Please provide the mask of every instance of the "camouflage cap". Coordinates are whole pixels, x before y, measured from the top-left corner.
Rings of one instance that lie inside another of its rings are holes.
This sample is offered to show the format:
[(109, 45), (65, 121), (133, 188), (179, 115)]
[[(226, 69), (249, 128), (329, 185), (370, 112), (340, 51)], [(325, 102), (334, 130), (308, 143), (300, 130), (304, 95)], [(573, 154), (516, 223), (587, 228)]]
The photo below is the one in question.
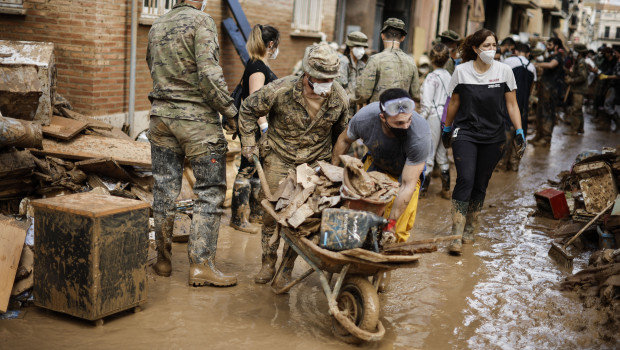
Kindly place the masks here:
[(347, 37), (345, 44), (346, 45), (350, 47), (360, 46), (363, 47), (368, 47), (368, 40), (367, 36), (363, 33), (358, 31), (355, 31), (348, 34)]
[(460, 37), (455, 31), (451, 30), (445, 30), (447, 31), (443, 31), (440, 35), (440, 38), (446, 39), (452, 41), (458, 41), (461, 39)]
[(384, 23), (381, 32), (384, 32), (387, 28), (392, 28), (396, 29), (400, 31), (406, 36), (407, 32), (405, 28), (405, 23), (401, 20), (397, 18), (388, 18)]
[(311, 77), (319, 79), (329, 79), (339, 77), (340, 60), (336, 52), (324, 43), (320, 44), (312, 47), (306, 51), (303, 61), (303, 68), (304, 72), (308, 73)]
[(532, 57), (536, 57), (542, 55), (544, 52), (544, 50), (539, 48), (533, 48), (530, 53), (531, 53)]
[(583, 53), (588, 51), (588, 48), (583, 44), (575, 44), (573, 48), (573, 50), (579, 53)]

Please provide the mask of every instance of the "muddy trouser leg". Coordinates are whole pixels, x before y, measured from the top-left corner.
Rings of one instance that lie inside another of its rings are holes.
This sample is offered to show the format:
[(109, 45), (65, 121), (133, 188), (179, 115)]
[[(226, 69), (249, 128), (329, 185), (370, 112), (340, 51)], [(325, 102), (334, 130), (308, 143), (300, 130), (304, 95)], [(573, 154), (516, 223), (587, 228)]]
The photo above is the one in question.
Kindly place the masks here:
[(441, 144), (441, 126), (440, 117), (433, 113), (428, 116), (427, 122), (429, 126), (431, 133), (431, 151), (428, 156), (426, 162), (426, 166), (424, 172), (424, 180), (421, 186), (420, 191), (420, 197), (424, 197), (430, 185), (431, 179), (431, 174), (432, 174), (439, 145)]
[[(457, 179), (452, 198), (462, 207), (466, 202), (468, 208), (471, 202), (476, 202), (476, 206), (482, 207), (486, 193), (486, 190), (494, 169), (504, 152), (505, 142), (499, 142), (491, 144), (478, 144), (468, 141), (461, 140), (453, 142), (453, 148), (455, 163), (457, 170)], [(475, 217), (471, 216), (471, 228), (477, 227), (477, 214)], [(468, 210), (466, 209), (460, 213), (467, 217)], [(465, 222), (465, 226), (469, 223)]]
[(583, 94), (573, 93), (573, 103), (570, 108), (571, 120), (570, 118), (572, 132), (573, 131), (580, 133), (584, 133), (584, 124), (582, 107), (583, 103)]
[(250, 213), (249, 222), (258, 224), (262, 224), (263, 217), (264, 211), (260, 202), (261, 182), (256, 173), (250, 180), (251, 188), (250, 201), (249, 199), (250, 209)]
[[(540, 110), (541, 124), (541, 139), (549, 143), (550, 143), (553, 131), (555, 125), (556, 111), (556, 103), (555, 92), (552, 87), (546, 87), (541, 90), (543, 97), (542, 99), (539, 99), (538, 110)], [(541, 86), (545, 86), (543, 83)]]
[[(267, 283), (272, 279), (275, 272), (275, 264), (277, 260), (277, 252), (280, 241), (280, 236), (273, 237), (276, 230), (276, 220), (270, 215), (264, 212), (261, 236), (262, 258), (262, 266), (260, 271), (255, 277), (255, 283)], [(278, 155), (271, 153), (264, 158), (263, 165), (268, 187), (273, 193), (277, 190), (280, 181), (285, 178), (288, 174), (289, 169), (294, 169), (294, 165), (289, 165), (282, 161)], [(264, 198), (264, 194), (261, 190), (261, 198)]]
[(254, 166), (244, 157), (242, 157), (240, 167), (234, 182), (232, 199), (231, 204), (231, 213), (230, 226), (241, 231), (251, 233), (257, 233), (259, 229), (249, 224), (248, 215), (252, 190), (251, 178), (255, 172)]
[(511, 157), (511, 153), (512, 137), (514, 130), (513, 128), (508, 128), (510, 129), (505, 130), (505, 134), (506, 138), (504, 149), (505, 147), (506, 151), (500, 160), (495, 168), (495, 170), (509, 170), (509, 166)]
[(171, 239), (176, 211), (174, 202), (181, 190), (184, 155), (176, 153), (173, 149), (157, 146), (151, 142), (152, 171), (154, 179), (153, 194), (153, 212), (155, 228), (157, 255), (157, 263), (153, 266), (156, 273), (163, 276), (169, 276), (171, 271)]
[(212, 153), (199, 156), (190, 160), (196, 181), (193, 190), (197, 197), (194, 202), (193, 215), (188, 246), (188, 254), (190, 263), (201, 265), (208, 263), (213, 264), (215, 259), (222, 207), (224, 201), (226, 189), (225, 169), (226, 161), (224, 153)]

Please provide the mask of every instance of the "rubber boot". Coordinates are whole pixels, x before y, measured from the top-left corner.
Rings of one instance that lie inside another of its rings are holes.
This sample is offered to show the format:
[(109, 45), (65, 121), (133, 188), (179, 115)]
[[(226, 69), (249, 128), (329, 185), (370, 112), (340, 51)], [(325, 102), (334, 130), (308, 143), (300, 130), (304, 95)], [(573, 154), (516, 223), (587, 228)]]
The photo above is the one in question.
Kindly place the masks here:
[[(290, 252), (290, 257), (283, 263), (285, 264), (279, 279), (277, 279), (277, 283), (272, 287), (276, 290), (279, 290), (283, 288), (287, 285), (292, 281), (292, 273), (294, 266), (295, 261), (297, 254), (293, 252)], [(287, 246), (285, 246), (283, 251), (287, 252)]]
[(462, 241), (463, 244), (473, 244), (475, 240), (475, 234), (479, 229), (479, 217), (483, 204), (483, 200), (470, 200), (467, 212)]
[(249, 222), (256, 224), (262, 224), (263, 220), (263, 214), (264, 212), (260, 200), (261, 183), (259, 178), (255, 177), (250, 178), (251, 188), (251, 192), (249, 201), (250, 205), (250, 211)]
[[(453, 224), (452, 224), (451, 235), (463, 235), (466, 218), (469, 202), (459, 201), (453, 199), (451, 211)], [(462, 250), (462, 239), (454, 239), (450, 244), (448, 248), (450, 254), (455, 255), (460, 255)]]
[(223, 274), (215, 267), (215, 260), (222, 208), (226, 192), (225, 169), (226, 165), (225, 152), (220, 153), (214, 153), (190, 160), (196, 181), (193, 188), (197, 198), (194, 203), (192, 222), (188, 244), (188, 255), (190, 263), (189, 277), (188, 281), (189, 285), (199, 286), (207, 284), (217, 286), (231, 286), (237, 284), (236, 276)]
[(218, 270), (212, 259), (208, 259), (202, 264), (190, 264), (189, 275), (189, 285), (195, 286), (210, 285), (224, 287), (233, 286), (237, 284), (237, 276), (225, 274)]
[(442, 189), (441, 193), (441, 197), (444, 199), (451, 199), (450, 186), (450, 174), (449, 170), (447, 170), (441, 172)]
[(259, 232), (259, 228), (255, 227), (248, 222), (248, 210), (251, 188), (250, 180), (238, 175), (235, 180), (233, 188), (233, 193), (231, 205), (231, 213), (230, 226), (237, 230), (248, 233), (255, 234)]
[(254, 278), (255, 284), (265, 284), (271, 281), (275, 274), (275, 267), (277, 256), (263, 254), (262, 259), (262, 264), (261, 269), (258, 273)]
[(157, 259), (156, 263), (152, 267), (155, 273), (160, 276), (167, 277), (171, 276), (171, 240), (174, 224), (175, 214), (176, 210), (174, 202), (181, 189), (184, 156), (175, 152), (171, 148), (161, 147), (151, 144), (152, 170), (154, 179), (153, 194), (153, 212), (155, 228)]
[(428, 189), (430, 185), (431, 179), (431, 173), (429, 173), (424, 176), (424, 180), (420, 187), (419, 193), (419, 197), (422, 198), (426, 196)]

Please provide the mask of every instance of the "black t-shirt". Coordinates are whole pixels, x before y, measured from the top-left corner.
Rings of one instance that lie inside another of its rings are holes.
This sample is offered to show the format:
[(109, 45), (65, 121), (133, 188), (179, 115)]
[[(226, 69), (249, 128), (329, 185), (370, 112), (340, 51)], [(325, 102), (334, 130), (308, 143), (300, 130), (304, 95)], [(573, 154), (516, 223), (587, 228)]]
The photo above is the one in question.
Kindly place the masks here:
[(493, 143), (505, 140), (505, 121), (509, 118), (505, 99), (505, 93), (516, 89), (517, 87), (512, 69), (507, 65), (497, 61), (493, 61), (490, 68), (485, 72), (481, 74), (474, 69), (473, 60), (457, 66), (451, 80), (448, 90), (450, 97), (454, 93), (459, 94), (460, 105), (453, 122), (453, 140), (465, 140), (480, 143)]
[(555, 68), (549, 69), (545, 69), (541, 78), (541, 81), (553, 85), (558, 84), (563, 80), (564, 72), (564, 63), (563, 56), (558, 53), (555, 54), (548, 57), (543, 61), (548, 62), (552, 62), (550, 61), (555, 60), (559, 63)]
[(242, 98), (244, 99), (249, 96), (249, 79), (252, 74), (259, 72), (264, 74), (265, 78), (264, 86), (277, 79), (276, 75), (272, 72), (270, 68), (261, 60), (249, 60), (246, 66), (242, 79)]

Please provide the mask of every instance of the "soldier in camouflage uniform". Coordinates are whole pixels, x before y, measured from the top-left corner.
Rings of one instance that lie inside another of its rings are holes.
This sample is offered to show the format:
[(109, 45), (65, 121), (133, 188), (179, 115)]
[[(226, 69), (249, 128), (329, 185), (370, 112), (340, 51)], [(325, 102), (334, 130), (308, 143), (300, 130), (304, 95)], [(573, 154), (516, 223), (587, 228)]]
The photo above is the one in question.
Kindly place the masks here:
[(153, 190), (153, 207), (157, 248), (157, 261), (152, 267), (159, 276), (171, 276), (171, 238), (175, 214), (175, 200), (179, 194), (181, 187), (184, 158), (188, 158), (196, 178), (194, 189), (196, 196), (188, 248), (190, 266), (188, 283), (195, 286), (209, 284), (219, 286), (229, 286), (237, 284), (236, 276), (222, 274), (215, 266), (215, 258), (221, 211), (226, 189), (225, 173), (227, 142), (223, 134), (218, 111), (231, 123), (224, 126), (228, 132), (235, 129), (234, 118), (236, 111), (226, 85), (219, 62), (219, 49), (216, 25), (211, 17), (199, 9), (202, 2), (185, 0), (177, 4), (166, 14), (156, 20), (150, 29), (147, 51), (147, 61), (153, 81), (153, 91), (148, 95), (151, 103), (149, 138), (151, 142), (152, 169), (155, 182)]
[(440, 42), (448, 47), (450, 52), (450, 59), (446, 63), (443, 68), (451, 75), (453, 74), (456, 66), (460, 63), (461, 59), (458, 55), (458, 49), (459, 43), (461, 39), (459, 35), (455, 31), (451, 30), (446, 30), (440, 34)]
[(573, 49), (578, 54), (576, 63), (571, 69), (565, 81), (571, 88), (573, 99), (572, 105), (568, 107), (566, 115), (571, 126), (571, 131), (564, 133), (573, 135), (582, 134), (584, 133), (584, 119), (582, 110), (584, 95), (587, 91), (588, 85), (587, 86), (588, 69), (585, 62), (585, 57), (588, 51), (587, 47), (583, 44), (576, 44)]
[[(267, 183), (272, 191), (276, 190), (281, 180), (285, 178), (290, 170), (303, 163), (307, 163), (314, 167), (319, 160), (331, 161), (332, 144), (346, 127), (348, 119), (348, 100), (345, 90), (337, 83), (332, 82), (339, 74), (339, 60), (337, 54), (325, 44), (320, 44), (306, 51), (303, 61), (304, 74), (300, 76), (288, 76), (273, 82), (254, 93), (244, 100), (240, 109), (239, 122), (243, 155), (250, 159), (257, 152), (254, 134), (257, 128), (256, 120), (261, 116), (268, 115), (269, 128), (265, 137), (261, 140), (260, 151), (262, 157)], [(262, 237), (262, 268), (255, 278), (255, 283), (267, 283), (274, 277), (279, 237), (275, 237), (275, 243), (269, 244), (276, 227), (275, 219), (266, 213), (263, 218)], [(283, 274), (284, 281), (291, 278), (292, 264), (285, 267)]]
[(355, 93), (358, 78), (365, 67), (368, 60), (368, 55), (366, 55), (365, 50), (368, 46), (368, 40), (366, 34), (356, 31), (348, 34), (345, 44), (347, 47), (345, 50), (344, 55), (342, 55), (340, 65), (340, 76), (336, 79), (340, 83), (347, 93), (350, 103), (350, 118), (357, 112), (357, 105), (353, 102), (356, 100)]
[(382, 52), (370, 57), (367, 64), (357, 82), (356, 93), (357, 102), (363, 104), (379, 101), (379, 97), (383, 91), (392, 88), (401, 88), (408, 92), (418, 104), (420, 100), (420, 88), (418, 70), (413, 58), (405, 53), (400, 49), (400, 45), (404, 40), (407, 33), (405, 29), (405, 25), (402, 20), (394, 18), (389, 18), (384, 23), (382, 30), (381, 35), (385, 48)]

